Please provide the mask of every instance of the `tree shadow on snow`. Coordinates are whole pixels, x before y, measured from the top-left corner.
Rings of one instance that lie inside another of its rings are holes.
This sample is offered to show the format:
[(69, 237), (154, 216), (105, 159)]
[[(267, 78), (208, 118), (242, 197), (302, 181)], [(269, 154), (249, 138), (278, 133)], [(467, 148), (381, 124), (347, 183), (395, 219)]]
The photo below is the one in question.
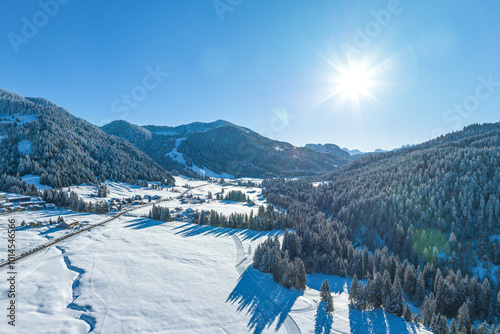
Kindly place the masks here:
[(331, 292), (337, 294), (344, 292), (344, 288), (348, 289), (346, 290), (347, 294), (351, 283), (352, 279), (329, 275), (319, 274), (314, 274), (310, 275), (307, 275), (307, 286), (313, 289), (320, 291), (323, 280), (327, 278), (330, 288)]
[(363, 334), (367, 333), (378, 334), (394, 333), (409, 334), (414, 334), (418, 333), (418, 326), (413, 323), (407, 322), (403, 319), (391, 314), (385, 312), (381, 309), (369, 310), (363, 311), (356, 308), (349, 309), (349, 316), (351, 332), (353, 334)]
[(315, 334), (329, 334), (331, 331), (333, 322), (333, 318), (331, 314), (327, 312), (326, 311), (326, 304), (325, 302), (321, 302), (318, 307), (315, 317)]
[(161, 225), (166, 224), (166, 222), (153, 220), (152, 219), (144, 218), (139, 218), (129, 221), (132, 222), (124, 227), (126, 227), (136, 229), (142, 229)]
[(226, 301), (237, 305), (238, 312), (244, 312), (251, 317), (247, 327), (255, 333), (261, 333), (268, 328), (274, 323), (276, 323), (276, 331), (279, 330), (286, 320), (289, 313), (297, 298), (304, 293), (294, 290), (289, 290), (282, 287), (273, 281), (271, 275), (263, 274), (249, 266), (240, 277), (237, 285), (228, 297)]
[(199, 225), (186, 223), (186, 224), (173, 228), (177, 230), (176, 235), (180, 235), (186, 237), (190, 237), (200, 235), (214, 235), (217, 237), (234, 235), (236, 234), (244, 241), (249, 239), (253, 241), (264, 236), (269, 236), (273, 237), (277, 234), (282, 234), (282, 231), (260, 231), (241, 229), (236, 229), (210, 226), (206, 225)]

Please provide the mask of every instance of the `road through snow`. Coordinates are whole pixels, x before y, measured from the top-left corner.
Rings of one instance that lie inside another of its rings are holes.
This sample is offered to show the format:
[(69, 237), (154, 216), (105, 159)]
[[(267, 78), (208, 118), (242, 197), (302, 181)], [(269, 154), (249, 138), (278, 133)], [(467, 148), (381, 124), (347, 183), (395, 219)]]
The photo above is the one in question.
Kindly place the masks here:
[[(242, 275), (247, 269), (251, 263), (251, 260), (249, 256), (245, 257), (244, 247), (239, 237), (235, 234), (231, 234), (234, 243), (236, 248), (236, 255), (235, 266), (239, 274)], [(297, 333), (301, 334), (301, 330), (291, 316), (288, 314), (282, 325), (286, 333), (296, 334)], [(279, 307), (275, 300), (271, 298), (261, 286), (260, 286), (258, 281), (257, 281), (252, 274), (251, 278), (257, 289), (261, 289), (267, 296), (269, 301)]]

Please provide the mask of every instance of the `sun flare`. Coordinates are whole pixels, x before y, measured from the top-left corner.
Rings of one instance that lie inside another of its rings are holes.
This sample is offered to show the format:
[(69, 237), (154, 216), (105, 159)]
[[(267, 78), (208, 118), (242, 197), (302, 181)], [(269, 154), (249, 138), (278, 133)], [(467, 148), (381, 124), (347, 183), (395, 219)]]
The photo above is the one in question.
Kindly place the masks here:
[(337, 93), (341, 94), (344, 98), (358, 101), (361, 97), (370, 95), (370, 89), (373, 85), (371, 71), (367, 69), (362, 65), (358, 65), (350, 64), (349, 67), (339, 69), (339, 75), (337, 79)]

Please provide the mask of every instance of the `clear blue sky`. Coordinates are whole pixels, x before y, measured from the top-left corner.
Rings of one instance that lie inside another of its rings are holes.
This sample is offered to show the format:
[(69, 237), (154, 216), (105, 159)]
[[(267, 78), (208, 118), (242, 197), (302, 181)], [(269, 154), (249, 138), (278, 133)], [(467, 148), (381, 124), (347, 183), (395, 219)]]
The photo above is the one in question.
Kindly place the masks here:
[[(280, 1), (249, 0), (193, 1), (94, 1), (72, 0), (55, 8), (51, 0), (10, 2), (2, 3), (2, 19), (0, 23), (0, 87), (24, 96), (44, 97), (67, 109), (75, 115), (98, 125), (121, 118), (136, 124), (178, 125), (196, 121), (211, 121), (222, 119), (250, 128), (262, 134), (297, 145), (309, 143), (332, 143), (362, 150), (387, 149), (425, 141), (442, 132), (448, 132), (468, 124), (500, 121), (500, 69), (500, 19), (500, 2), (495, 0), (421, 1), (284, 0)], [(337, 88), (338, 68), (347, 67), (348, 58), (343, 50), (352, 48), (352, 62), (363, 62), (372, 74), (368, 97), (361, 97), (358, 103), (342, 94), (332, 94)], [(158, 67), (163, 74), (155, 80), (150, 74)], [(127, 102), (121, 98), (132, 93), (136, 96)], [(468, 111), (452, 108), (465, 103)], [(381, 13), (377, 23), (374, 13)]]

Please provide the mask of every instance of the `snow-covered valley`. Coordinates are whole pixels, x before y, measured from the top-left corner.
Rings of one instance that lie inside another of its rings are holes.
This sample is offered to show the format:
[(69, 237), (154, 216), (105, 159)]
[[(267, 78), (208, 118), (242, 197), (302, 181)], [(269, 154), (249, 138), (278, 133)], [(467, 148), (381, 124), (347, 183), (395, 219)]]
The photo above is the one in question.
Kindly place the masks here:
[[(259, 232), (198, 225), (182, 222), (159, 222), (147, 218), (148, 207), (137, 209), (106, 224), (81, 233), (19, 261), (17, 265), (17, 288), (16, 301), (19, 315), (15, 333), (311, 333), (426, 333), (415, 325), (381, 310), (363, 311), (348, 308), (348, 289), (351, 279), (316, 274), (308, 276), (308, 285), (305, 291), (286, 289), (274, 282), (271, 275), (261, 273), (252, 267), (252, 254), (256, 247), (269, 236), (282, 235), (283, 231)], [(24, 228), (17, 231), (19, 252), (28, 250), (68, 232), (54, 227)], [(63, 209), (51, 211), (23, 212), (11, 217), (17, 220), (57, 219), (60, 214), (94, 224), (110, 215), (82, 214)], [(194, 197), (203, 197), (221, 190), (220, 184), (177, 177), (178, 191), (190, 187)], [(253, 209), (241, 202), (213, 201), (189, 206), (201, 210), (213, 209), (228, 214), (235, 212), (248, 213)], [(335, 303), (335, 311), (331, 315), (325, 312), (319, 297), (320, 284), (324, 278), (329, 280)], [(108, 182), (112, 196), (129, 196), (154, 190)], [(256, 204), (266, 204), (259, 195), (258, 188), (239, 187), (233, 184), (224, 184), (225, 189), (241, 190), (249, 195)], [(8, 303), (8, 282), (0, 281), (0, 304)], [(92, 186), (79, 186), (77, 191), (84, 199), (92, 190)], [(170, 207), (186, 205), (175, 198), (161, 205)], [(11, 326), (2, 321), (0, 332), (9, 332)], [(0, 268), (3, 276), (7, 275), (8, 268)], [(174, 197), (180, 193), (162, 190)], [(6, 235), (6, 225), (2, 222), (2, 234)]]

